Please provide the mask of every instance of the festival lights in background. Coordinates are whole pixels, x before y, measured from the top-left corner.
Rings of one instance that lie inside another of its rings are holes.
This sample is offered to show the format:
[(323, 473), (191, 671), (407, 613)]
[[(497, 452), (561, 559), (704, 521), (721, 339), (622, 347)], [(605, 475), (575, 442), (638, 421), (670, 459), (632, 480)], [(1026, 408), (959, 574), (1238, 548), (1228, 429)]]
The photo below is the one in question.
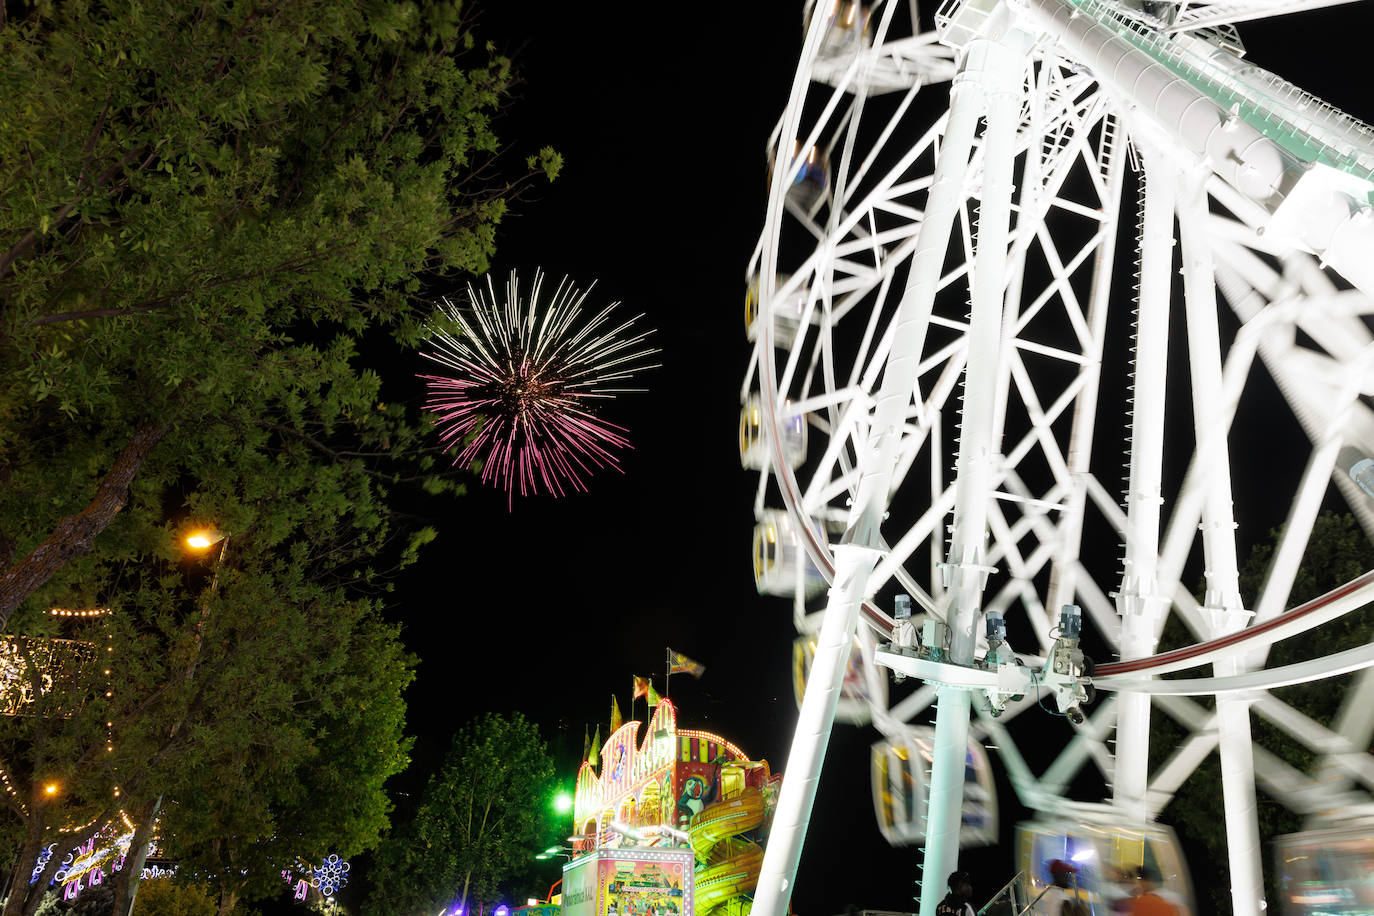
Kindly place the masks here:
[(599, 417), (598, 409), (604, 402), (633, 389), (619, 387), (636, 372), (653, 367), (646, 361), (659, 351), (645, 344), (650, 331), (634, 328), (641, 315), (625, 320), (614, 317), (615, 302), (586, 317), (583, 307), (591, 291), (580, 292), (566, 278), (550, 293), (539, 270), (527, 290), (513, 270), (499, 299), (489, 274), (483, 290), (469, 285), (462, 305), (444, 300), (427, 326), (432, 349), (422, 354), (448, 371), (443, 375), (421, 375), (427, 386), (426, 410), (433, 415), (445, 447), (467, 442), (455, 460), (455, 466), (481, 461), (481, 481), (507, 491), (510, 505), (517, 490), (524, 497), (541, 491), (561, 497), (571, 490), (586, 492), (586, 477), (600, 468), (620, 469), (616, 452), (629, 446), (626, 430)]

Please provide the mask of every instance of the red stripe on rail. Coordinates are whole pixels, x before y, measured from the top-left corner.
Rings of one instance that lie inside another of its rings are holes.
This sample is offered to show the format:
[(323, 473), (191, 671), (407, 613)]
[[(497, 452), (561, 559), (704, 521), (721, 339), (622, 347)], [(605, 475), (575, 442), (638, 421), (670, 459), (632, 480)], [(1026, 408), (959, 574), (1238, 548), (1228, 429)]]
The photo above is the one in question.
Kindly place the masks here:
[(1211, 640), (1152, 656), (1099, 665), (1095, 668), (1094, 677), (1104, 677), (1141, 671), (1193, 658), (1216, 649), (1223, 648), (1245, 640), (1256, 638), (1280, 625), (1309, 614), (1374, 582), (1374, 571), (1370, 571), (1346, 584), (1275, 617), (1268, 621)]

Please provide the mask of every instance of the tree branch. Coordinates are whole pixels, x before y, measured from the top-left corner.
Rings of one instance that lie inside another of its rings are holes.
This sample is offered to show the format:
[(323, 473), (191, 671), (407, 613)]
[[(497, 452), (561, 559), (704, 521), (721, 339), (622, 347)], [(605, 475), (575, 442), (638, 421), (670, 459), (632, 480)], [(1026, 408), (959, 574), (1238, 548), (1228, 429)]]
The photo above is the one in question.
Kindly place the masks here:
[(76, 320), (86, 320), (98, 318), (123, 316), (138, 313), (153, 311), (168, 303), (139, 306), (78, 310), (60, 313), (56, 313), (32, 319), (26, 324), (31, 327), (36, 327), (44, 325)]
[(60, 521), (42, 543), (0, 577), (0, 627), (4, 626), (20, 604), (72, 559), (86, 554), (92, 549), (94, 540), (111, 522), (127, 501), (130, 486), (150, 453), (168, 431), (167, 422), (147, 422), (135, 432), (98, 487), (95, 495), (81, 511)]
[[(8, 274), (16, 260), (28, 253), (42, 233), (37, 227), (27, 233), (7, 251), (0, 255), (0, 279)], [(94, 191), (110, 180), (122, 169), (135, 159), (141, 150), (136, 149), (127, 151), (123, 157), (105, 169), (91, 184), (89, 190)], [(68, 202), (53, 215), (49, 225), (50, 230), (56, 227), (85, 200), (84, 196)]]
[(177, 304), (185, 296), (253, 280), (260, 279), (284, 272), (300, 272), (344, 247), (335, 245), (309, 255), (304, 254), (258, 270), (198, 283), (189, 283), (180, 290), (135, 304), (110, 308), (78, 310), (41, 316), (31, 319), (25, 323), (29, 328), (75, 320), (125, 316), (131, 314), (151, 312)]

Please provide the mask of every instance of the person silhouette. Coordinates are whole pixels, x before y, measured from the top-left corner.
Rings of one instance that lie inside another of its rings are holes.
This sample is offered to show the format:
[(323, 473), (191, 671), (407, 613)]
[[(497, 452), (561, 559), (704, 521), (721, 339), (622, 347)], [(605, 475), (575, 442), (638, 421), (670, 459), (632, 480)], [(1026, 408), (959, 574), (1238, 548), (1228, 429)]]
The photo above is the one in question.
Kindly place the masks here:
[(949, 876), (948, 883), (949, 892), (936, 908), (936, 916), (977, 916), (970, 902), (973, 893), (971, 876), (969, 872), (961, 870), (957, 870)]
[(1136, 871), (1136, 878), (1138, 891), (1131, 904), (1130, 916), (1178, 916), (1179, 911), (1174, 905), (1155, 892), (1161, 883), (1160, 873), (1154, 866), (1143, 865)]
[(1047, 869), (1052, 879), (1052, 884), (1036, 901), (1033, 912), (1041, 916), (1079, 916), (1087, 911), (1078, 894), (1079, 879), (1077, 866), (1072, 862), (1059, 859), (1054, 859), (1048, 863)]

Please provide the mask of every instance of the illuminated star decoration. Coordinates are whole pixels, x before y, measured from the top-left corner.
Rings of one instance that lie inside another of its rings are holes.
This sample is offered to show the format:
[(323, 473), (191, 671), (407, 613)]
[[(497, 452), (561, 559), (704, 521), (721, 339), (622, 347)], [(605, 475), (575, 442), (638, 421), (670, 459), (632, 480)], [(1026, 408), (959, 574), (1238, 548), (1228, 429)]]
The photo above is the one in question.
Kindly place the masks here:
[(644, 361), (659, 351), (644, 345), (650, 331), (633, 329), (640, 315), (625, 321), (613, 317), (615, 302), (586, 319), (582, 308), (591, 290), (581, 294), (565, 277), (550, 296), (544, 287), (542, 272), (537, 271), (528, 292), (512, 271), (500, 302), (488, 274), (484, 290), (468, 286), (466, 301), (461, 307), (445, 299), (427, 328), (433, 350), (422, 355), (449, 370), (446, 375), (422, 375), (427, 384), (426, 410), (433, 414), (445, 447), (467, 440), (454, 465), (482, 461), (481, 481), (507, 491), (509, 507), (517, 490), (523, 497), (542, 490), (560, 497), (570, 490), (586, 492), (585, 477), (599, 468), (620, 469), (615, 451), (630, 446), (624, 429), (597, 416), (597, 405), (631, 389), (618, 387), (636, 372), (651, 367)]
[(325, 897), (332, 897), (342, 887), (346, 885), (350, 868), (350, 864), (346, 861), (342, 861), (337, 854), (331, 854), (325, 858), (319, 867), (312, 869), (310, 885), (319, 889)]

